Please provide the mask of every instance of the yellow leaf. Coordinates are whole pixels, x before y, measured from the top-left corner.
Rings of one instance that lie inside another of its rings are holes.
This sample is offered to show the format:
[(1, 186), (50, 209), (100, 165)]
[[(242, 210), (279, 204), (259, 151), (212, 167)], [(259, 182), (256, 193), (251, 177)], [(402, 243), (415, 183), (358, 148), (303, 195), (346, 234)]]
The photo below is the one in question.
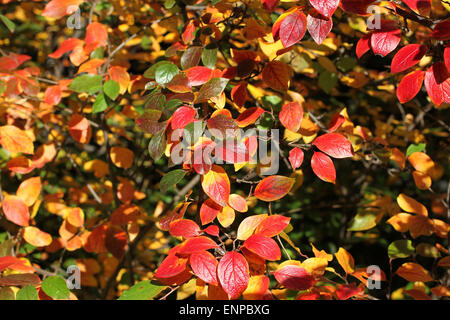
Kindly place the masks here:
[(34, 154), (34, 147), (32, 139), (28, 136), (26, 132), (13, 125), (6, 125), (0, 127), (0, 143), (4, 149), (12, 153), (17, 153)]
[(412, 198), (407, 196), (406, 195), (402, 193), (397, 198), (397, 202), (401, 209), (407, 212), (412, 213), (413, 213), (424, 216), (428, 216), (428, 212), (425, 206), (420, 203)]
[(341, 247), (335, 255), (340, 265), (344, 270), (346, 274), (350, 274), (354, 272), (354, 260), (351, 254), (343, 248)]

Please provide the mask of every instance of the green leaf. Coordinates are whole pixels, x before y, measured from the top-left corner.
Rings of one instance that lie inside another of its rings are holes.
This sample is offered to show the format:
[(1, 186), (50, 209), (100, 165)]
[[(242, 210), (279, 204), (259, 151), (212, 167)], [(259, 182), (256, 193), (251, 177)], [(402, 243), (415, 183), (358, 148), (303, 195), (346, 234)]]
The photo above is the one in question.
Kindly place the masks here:
[(160, 184), (160, 188), (163, 193), (165, 193), (168, 189), (182, 180), (186, 173), (185, 170), (181, 169), (177, 169), (169, 172), (161, 179)]
[(19, 290), (16, 295), (16, 300), (38, 300), (38, 295), (37, 290), (34, 286), (30, 286), (30, 285)]
[(5, 16), (1, 14), (0, 13), (0, 18), (7, 28), (8, 28), (11, 33), (13, 33), (15, 29), (15, 24)]
[(376, 221), (378, 214), (377, 212), (369, 211), (364, 211), (356, 214), (352, 220), (348, 229), (350, 231), (363, 231), (368, 230), (376, 226)]
[(114, 100), (118, 97), (120, 89), (120, 86), (116, 81), (112, 80), (108, 80), (108, 81), (104, 83), (103, 88), (104, 93), (112, 100)]
[(164, 152), (166, 147), (166, 145), (165, 130), (161, 130), (161, 131), (153, 135), (149, 143), (148, 149), (151, 157), (152, 157), (154, 161), (156, 161), (160, 159)]
[(199, 102), (207, 100), (214, 97), (218, 97), (224, 90), (226, 86), (228, 83), (229, 79), (216, 77), (211, 79), (207, 82), (203, 84), (199, 91), (199, 93), (197, 97), (196, 102)]
[(408, 146), (406, 153), (406, 157), (409, 157), (412, 153), (417, 152), (424, 152), (426, 148), (426, 144), (425, 143), (422, 143), (418, 144), (412, 144)]
[(99, 92), (102, 88), (102, 76), (100, 75), (86, 74), (77, 77), (73, 80), (69, 86), (69, 89), (79, 93), (84, 93), (93, 94)]
[(442, 256), (441, 255), (438, 248), (437, 249), (434, 245), (427, 243), (421, 243), (417, 245), (416, 250), (417, 254), (418, 254), (424, 257), (434, 258), (438, 258)]
[(348, 72), (352, 70), (357, 64), (357, 60), (349, 56), (345, 56), (341, 58), (336, 62), (336, 66), (343, 72)]
[(167, 9), (169, 9), (173, 8), (176, 3), (176, 1), (174, 0), (165, 0), (164, 5), (164, 7)]
[(323, 71), (320, 73), (319, 80), (319, 87), (323, 89), (328, 95), (336, 85), (338, 81), (338, 78), (336, 73), (331, 73), (327, 71)]
[(157, 68), (163, 65), (168, 64), (172, 64), (170, 61), (164, 60), (156, 63), (146, 70), (143, 75), (146, 78), (151, 79), (155, 79), (155, 75)]
[(415, 251), (414, 247), (412, 246), (412, 242), (409, 240), (397, 240), (393, 242), (388, 246), (388, 254), (391, 259), (400, 258), (406, 258), (413, 254)]
[(161, 84), (165, 84), (170, 82), (176, 74), (178, 74), (179, 70), (177, 66), (171, 63), (169, 64), (164, 64), (158, 67), (155, 72), (155, 79), (157, 83)]
[(118, 300), (149, 300), (153, 298), (166, 288), (166, 286), (162, 286), (155, 284), (148, 280), (137, 283), (128, 290), (124, 292)]
[(54, 299), (68, 299), (70, 295), (70, 292), (65, 281), (65, 280), (58, 276), (48, 276), (42, 283), (42, 287), (41, 287), (45, 294), (46, 294)]
[(92, 112), (95, 113), (101, 112), (105, 110), (106, 110), (107, 106), (108, 106), (104, 94), (102, 93), (97, 96), (92, 108)]
[(206, 122), (202, 121), (195, 121), (197, 122), (188, 123), (190, 124), (186, 125), (183, 131), (183, 142), (187, 145), (193, 145), (202, 135), (206, 127)]
[(207, 45), (207, 47), (203, 49), (201, 58), (203, 65), (207, 67), (212, 69), (215, 67), (217, 59), (218, 48), (217, 47), (209, 48)]

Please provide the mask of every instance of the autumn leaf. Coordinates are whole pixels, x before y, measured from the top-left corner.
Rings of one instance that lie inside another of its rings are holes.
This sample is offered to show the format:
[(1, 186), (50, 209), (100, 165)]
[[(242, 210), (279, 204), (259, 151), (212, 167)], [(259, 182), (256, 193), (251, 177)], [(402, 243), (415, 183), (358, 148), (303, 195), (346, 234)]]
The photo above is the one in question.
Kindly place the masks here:
[(289, 192), (293, 185), (295, 181), (295, 179), (277, 175), (273, 176), (267, 177), (258, 183), (255, 189), (254, 194), (258, 199), (268, 202), (278, 200), (282, 198)]
[(213, 165), (209, 172), (202, 176), (201, 182), (204, 192), (213, 200), (217, 203), (222, 206), (226, 206), (227, 205), (230, 193), (230, 182), (227, 174), (225, 170), (221, 167), (217, 165)]
[(3, 148), (12, 153), (17, 153), (34, 154), (34, 147), (32, 139), (28, 136), (24, 130), (22, 130), (15, 126), (12, 125), (0, 126), (0, 143)]
[(274, 274), (275, 278), (282, 286), (294, 290), (306, 290), (312, 287), (315, 283), (315, 278), (308, 274), (308, 273), (305, 269), (299, 266), (295, 265), (287, 265), (277, 270)]
[(218, 265), (217, 272), (219, 281), (223, 289), (228, 295), (230, 299), (236, 299), (244, 292), (248, 285), (249, 281), (249, 267), (247, 262), (241, 254), (234, 251), (230, 251), (225, 254), (221, 259)]
[(277, 244), (273, 239), (264, 236), (260, 234), (255, 234), (246, 239), (243, 246), (259, 256), (266, 260), (273, 261), (279, 260), (281, 257), (281, 253), (280, 249)]
[(2, 208), (5, 215), (6, 219), (20, 226), (25, 227), (29, 225), (29, 221), (30, 217), (28, 207), (22, 199), (17, 196), (8, 195), (3, 198), (3, 204)]
[(420, 265), (416, 263), (408, 262), (403, 264), (397, 269), (396, 274), (400, 276), (408, 281), (414, 282), (419, 281), (426, 282), (433, 281), (433, 279), (425, 269)]

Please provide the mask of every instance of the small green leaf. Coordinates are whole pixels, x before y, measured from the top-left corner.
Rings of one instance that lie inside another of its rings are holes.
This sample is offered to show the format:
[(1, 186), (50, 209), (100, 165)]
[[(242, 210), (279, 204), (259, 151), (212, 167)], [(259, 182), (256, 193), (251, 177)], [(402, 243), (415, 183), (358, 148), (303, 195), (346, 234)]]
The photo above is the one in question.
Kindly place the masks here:
[(356, 59), (349, 56), (345, 56), (341, 58), (336, 62), (336, 66), (343, 72), (348, 72), (352, 70), (357, 64), (357, 60)]
[(323, 89), (328, 95), (336, 85), (338, 81), (338, 78), (336, 73), (332, 73), (328, 71), (322, 71), (319, 76), (319, 87)]
[(137, 283), (128, 290), (124, 292), (118, 300), (149, 300), (153, 298), (166, 288), (166, 286), (161, 286), (153, 283), (148, 280)]
[(400, 258), (406, 258), (413, 254), (415, 251), (414, 247), (412, 246), (412, 242), (409, 240), (396, 240), (389, 245), (388, 250), (388, 254), (391, 259)]
[(160, 184), (160, 188), (163, 193), (165, 193), (168, 189), (182, 180), (186, 173), (185, 170), (181, 169), (177, 169), (169, 172), (161, 179)]
[(68, 299), (70, 295), (70, 292), (65, 281), (65, 280), (58, 276), (48, 276), (42, 283), (42, 287), (41, 287), (45, 294), (46, 294), (54, 299)]
[(422, 143), (418, 144), (412, 144), (408, 146), (406, 153), (406, 157), (409, 157), (412, 153), (417, 152), (424, 152), (426, 148), (426, 144), (425, 143)]
[(0, 18), (5, 25), (9, 30), (12, 34), (13, 33), (15, 29), (15, 25), (14, 22), (13, 22), (5, 16), (1, 14), (0, 13)]
[(206, 127), (206, 122), (202, 121), (195, 121), (197, 122), (188, 123), (190, 124), (186, 125), (183, 131), (183, 141), (187, 146), (192, 145), (202, 136), (204, 131)]
[(69, 86), (69, 89), (79, 93), (84, 93), (93, 94), (99, 92), (102, 88), (102, 76), (100, 75), (86, 74), (77, 77), (73, 80)]
[(13, 290), (9, 287), (1, 287), (0, 290), (0, 301), (13, 300), (15, 300), (15, 295)]
[(114, 100), (118, 97), (120, 89), (120, 86), (116, 81), (112, 80), (108, 80), (108, 81), (104, 83), (103, 88), (104, 93), (112, 100)]
[(158, 67), (155, 72), (155, 79), (157, 83), (161, 84), (165, 84), (170, 82), (176, 74), (178, 74), (179, 70), (177, 66), (171, 63), (169, 64), (164, 64)]
[(217, 59), (218, 48), (217, 47), (209, 48), (207, 45), (207, 47), (203, 49), (201, 58), (203, 65), (207, 67), (212, 69), (215, 67)]
[(363, 231), (368, 230), (376, 226), (376, 221), (378, 214), (377, 212), (369, 211), (364, 211), (356, 214), (352, 220), (348, 229), (350, 231)]
[(165, 0), (164, 5), (164, 7), (167, 9), (169, 9), (173, 8), (176, 3), (176, 1), (174, 0)]
[(19, 290), (16, 295), (16, 300), (38, 300), (38, 295), (37, 290), (34, 286), (30, 286), (30, 285)]
[(92, 112), (95, 113), (101, 112), (107, 109), (107, 105), (106, 99), (103, 93), (97, 96), (92, 108)]

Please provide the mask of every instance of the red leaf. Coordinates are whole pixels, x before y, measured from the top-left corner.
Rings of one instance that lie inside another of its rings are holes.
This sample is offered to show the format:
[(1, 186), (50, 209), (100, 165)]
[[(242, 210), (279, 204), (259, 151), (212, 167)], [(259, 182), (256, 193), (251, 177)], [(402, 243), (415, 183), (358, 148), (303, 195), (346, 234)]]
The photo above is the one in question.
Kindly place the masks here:
[(289, 151), (289, 160), (291, 165), (294, 170), (300, 167), (302, 163), (304, 158), (304, 154), (303, 150), (297, 147), (294, 148)]
[(211, 225), (209, 226), (205, 229), (202, 231), (204, 232), (208, 234), (208, 235), (215, 236), (217, 237), (219, 234), (219, 230), (218, 226), (215, 225)]
[(303, 268), (299, 266), (295, 265), (287, 265), (276, 271), (274, 274), (275, 277), (278, 282), (285, 287), (294, 290), (306, 290), (310, 288), (315, 284), (315, 280), (313, 276), (309, 275), (307, 271)]
[(374, 53), (374, 54), (378, 54), (384, 57), (394, 50), (398, 45), (401, 39), (401, 31), (395, 25), (394, 21), (383, 21), (382, 25), (380, 30), (374, 30), (370, 38), (370, 45)]
[(236, 85), (235, 85), (231, 91), (231, 97), (233, 102), (237, 105), (241, 107), (244, 105), (248, 97), (247, 94), (247, 82), (242, 82)]
[(254, 233), (262, 236), (269, 237), (273, 237), (279, 234), (289, 225), (290, 219), (291, 218), (280, 215), (271, 215), (264, 219), (256, 228)]
[(68, 38), (63, 41), (58, 49), (52, 53), (47, 56), (54, 59), (58, 59), (64, 54), (75, 49), (76, 47), (81, 46), (85, 43), (81, 40), (77, 38)]
[(170, 121), (171, 128), (174, 130), (179, 129), (184, 129), (185, 126), (190, 123), (193, 122), (196, 114), (196, 110), (193, 108), (186, 106), (181, 106), (176, 109), (171, 118)]
[(403, 77), (398, 85), (396, 93), (397, 93), (397, 97), (400, 103), (405, 103), (411, 100), (417, 95), (421, 88), (425, 77), (425, 72), (421, 70), (417, 70)]
[(393, 58), (391, 65), (391, 72), (396, 73), (404, 71), (411, 67), (420, 62), (420, 61), (427, 51), (427, 47), (423, 45), (417, 44), (409, 44), (402, 48), (397, 52)]
[(260, 181), (256, 187), (254, 192), (254, 196), (259, 199), (268, 202), (278, 200), (284, 197), (290, 190), (295, 183), (295, 179), (282, 176), (276, 175), (267, 177)]
[(196, 276), (205, 282), (214, 285), (218, 285), (217, 272), (217, 267), (218, 263), (215, 257), (210, 253), (206, 251), (195, 253), (190, 256), (190, 263), (192, 270)]
[(216, 158), (227, 163), (244, 163), (250, 161), (250, 156), (249, 151), (245, 144), (241, 142), (238, 142), (231, 139), (219, 142), (219, 145), (215, 149), (215, 154)]
[(221, 285), (223, 289), (228, 295), (230, 299), (236, 299), (244, 292), (248, 285), (249, 279), (249, 267), (247, 262), (245, 258), (241, 254), (234, 251), (230, 251), (225, 254), (221, 259), (218, 265), (218, 277)]
[(417, 13), (423, 15), (428, 16), (430, 12), (431, 8), (431, 0), (402, 0), (408, 7)]
[(311, 166), (314, 173), (323, 181), (328, 182), (335, 183), (336, 177), (336, 173), (334, 165), (330, 157), (325, 154), (321, 152), (314, 152), (311, 161)]
[(30, 217), (28, 208), (24, 201), (18, 197), (13, 195), (6, 195), (3, 200), (3, 211), (6, 217), (6, 219), (20, 226), (25, 227), (29, 225), (29, 221)]
[(253, 107), (246, 110), (242, 113), (240, 114), (236, 120), (237, 123), (239, 127), (246, 127), (256, 122), (259, 117), (265, 112), (265, 110), (259, 107)]
[(447, 19), (447, 20), (440, 22), (435, 26), (433, 31), (432, 34), (432, 38), (439, 40), (449, 40), (450, 38), (450, 19)]
[(179, 254), (191, 254), (197, 252), (206, 250), (218, 247), (218, 245), (211, 239), (207, 237), (203, 236), (197, 236), (199, 237), (191, 238), (189, 239), (184, 242), (183, 243), (179, 250)]
[(279, 0), (261, 0), (262, 4), (264, 9), (270, 12), (272, 12), (278, 4)]
[(303, 117), (303, 110), (298, 102), (291, 102), (284, 104), (279, 114), (279, 118), (284, 127), (285, 127), (291, 131), (296, 132), (299, 130)]
[(189, 86), (198, 86), (202, 85), (210, 80), (212, 76), (213, 72), (213, 70), (203, 66), (196, 66), (186, 70), (186, 75), (189, 81)]
[(51, 106), (56, 105), (61, 101), (62, 93), (62, 92), (59, 86), (58, 85), (54, 85), (48, 87), (45, 92), (45, 103), (49, 104)]
[(340, 0), (309, 0), (310, 4), (320, 13), (326, 17), (331, 17), (336, 10), (339, 5)]
[(450, 80), (448, 76), (448, 72), (444, 63), (442, 62), (437, 62), (430, 67), (426, 72), (424, 80), (426, 90), (432, 101), (435, 105), (439, 106), (445, 102), (450, 102)]
[(304, 36), (306, 32), (307, 22), (306, 17), (303, 12), (297, 10), (286, 16), (282, 21), (280, 26), (279, 35), (282, 43), (285, 48), (289, 47), (295, 44), (301, 40)]
[(340, 285), (336, 291), (336, 294), (339, 300), (346, 300), (352, 297), (357, 296), (364, 294), (364, 287), (356, 286), (355, 282), (350, 284), (346, 285), (343, 285), (345, 284)]
[(329, 132), (333, 132), (337, 130), (345, 121), (345, 117), (338, 113), (336, 113), (333, 117), (329, 124), (328, 129)]
[(213, 221), (217, 216), (220, 211), (221, 211), (222, 207), (211, 199), (206, 199), (208, 200), (204, 201), (200, 209), (200, 217), (202, 224), (203, 225), (207, 224)]
[(447, 46), (444, 50), (444, 61), (448, 72), (449, 71), (450, 73), (450, 46)]
[(342, 158), (353, 157), (354, 154), (352, 146), (350, 142), (346, 137), (341, 134), (337, 133), (328, 133), (318, 137), (314, 140), (312, 144), (316, 146), (320, 150), (325, 153), (334, 158)]
[(0, 257), (0, 273), (4, 270), (8, 269), (26, 272), (35, 272), (34, 268), (25, 264), (25, 261), (15, 257), (11, 256), (3, 256), (5, 257)]
[(313, 39), (317, 44), (321, 44), (325, 39), (330, 32), (333, 26), (333, 22), (331, 18), (324, 17), (319, 14), (311, 11), (307, 18), (307, 27), (308, 31)]
[(192, 238), (200, 235), (200, 228), (194, 221), (187, 219), (183, 219), (179, 220), (175, 220), (170, 223), (169, 231), (171, 235), (176, 236), (180, 236), (186, 238)]
[(171, 254), (165, 258), (162, 262), (158, 268), (155, 273), (155, 277), (158, 278), (170, 278), (175, 276), (183, 272), (186, 268), (187, 263), (188, 259), (186, 258), (181, 258), (175, 255), (175, 254)]
[(358, 58), (361, 58), (364, 54), (370, 50), (370, 43), (371, 33), (369, 33), (365, 35), (357, 42), (356, 49), (356, 54)]
[(120, 259), (124, 254), (126, 250), (128, 237), (126, 232), (121, 229), (122, 228), (116, 227), (109, 227), (106, 232), (105, 245), (108, 251), (112, 253), (115, 258)]
[(191, 41), (195, 38), (194, 31), (195, 33), (196, 28), (192, 20), (190, 20), (186, 25), (182, 33), (182, 39), (184, 43), (187, 43)]
[(263, 236), (260, 234), (255, 234), (246, 239), (243, 246), (254, 253), (266, 260), (273, 261), (279, 260), (281, 257), (281, 253), (280, 249), (275, 241), (271, 238)]
[(374, 0), (341, 0), (340, 5), (340, 6), (343, 10), (347, 12), (354, 13), (362, 15), (367, 15), (367, 7), (372, 3), (376, 1)]

